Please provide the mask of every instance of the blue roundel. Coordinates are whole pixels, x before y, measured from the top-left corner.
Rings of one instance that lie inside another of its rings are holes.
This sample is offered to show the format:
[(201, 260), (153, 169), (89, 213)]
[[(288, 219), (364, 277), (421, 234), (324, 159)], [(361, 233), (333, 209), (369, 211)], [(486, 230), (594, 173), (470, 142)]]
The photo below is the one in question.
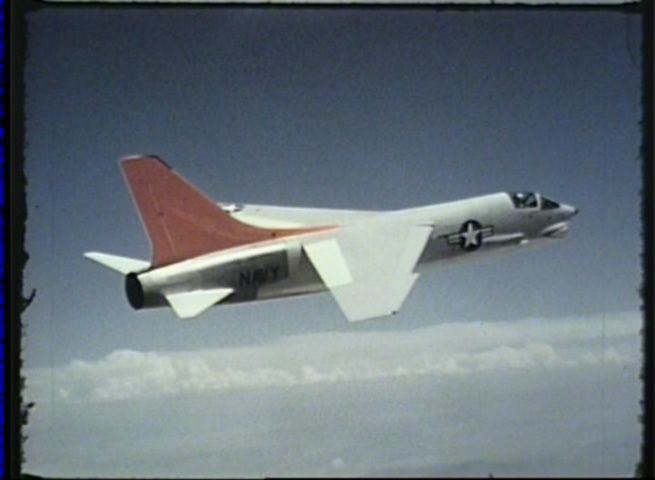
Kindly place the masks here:
[(461, 227), (459, 233), (460, 238), (459, 243), (462, 248), (467, 251), (476, 251), (482, 244), (483, 230), (481, 224), (475, 220), (468, 220)]

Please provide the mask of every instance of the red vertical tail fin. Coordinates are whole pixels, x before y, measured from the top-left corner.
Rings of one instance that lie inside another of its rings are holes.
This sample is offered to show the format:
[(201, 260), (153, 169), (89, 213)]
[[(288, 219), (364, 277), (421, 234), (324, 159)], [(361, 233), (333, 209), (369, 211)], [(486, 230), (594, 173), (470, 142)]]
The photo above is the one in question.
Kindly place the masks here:
[(258, 228), (237, 221), (160, 159), (154, 156), (129, 157), (121, 162), (121, 166), (152, 246), (152, 267), (159, 267), (211, 252), (286, 236), (300, 234), (323, 229), (322, 228), (279, 230)]

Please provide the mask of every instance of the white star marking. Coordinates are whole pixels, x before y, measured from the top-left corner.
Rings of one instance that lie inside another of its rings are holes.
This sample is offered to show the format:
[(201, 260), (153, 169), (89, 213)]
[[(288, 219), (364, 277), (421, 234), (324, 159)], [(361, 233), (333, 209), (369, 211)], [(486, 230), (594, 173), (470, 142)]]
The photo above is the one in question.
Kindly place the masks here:
[(472, 246), (478, 245), (479, 240), (478, 235), (481, 231), (475, 229), (473, 224), (469, 223), (466, 231), (461, 233), (462, 239), (463, 237), (465, 241), (464, 248), (474, 245)]

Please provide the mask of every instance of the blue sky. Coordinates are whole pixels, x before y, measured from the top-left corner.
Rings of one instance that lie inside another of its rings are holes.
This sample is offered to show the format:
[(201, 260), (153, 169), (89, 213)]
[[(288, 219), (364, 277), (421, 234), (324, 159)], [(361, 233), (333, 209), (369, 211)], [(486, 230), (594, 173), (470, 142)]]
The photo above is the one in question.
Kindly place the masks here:
[[(640, 223), (639, 216), (640, 160), (640, 18), (610, 11), (519, 11), (448, 12), (425, 9), (392, 10), (178, 9), (72, 8), (40, 11), (29, 14), (26, 77), (26, 165), (28, 204), (26, 289), (37, 288), (37, 297), (25, 316), (28, 390), (41, 400), (32, 419), (27, 465), (37, 473), (76, 472), (75, 439), (92, 433), (101, 442), (115, 438), (101, 425), (83, 422), (58, 438), (46, 434), (83, 406), (108, 412), (140, 402), (161, 402), (173, 395), (183, 411), (230, 395), (217, 387), (170, 392), (165, 385), (178, 374), (155, 374), (163, 393), (141, 399), (139, 384), (123, 376), (125, 369), (160, 368), (161, 361), (196, 354), (200, 368), (220, 377), (237, 357), (249, 357), (240, 372), (254, 372), (279, 354), (285, 375), (313, 378), (302, 365), (333, 371), (300, 345), (316, 346), (324, 359), (337, 357), (338, 346), (353, 339), (375, 346), (382, 333), (396, 368), (412, 371), (405, 349), (393, 349), (394, 339), (444, 329), (470, 358), (499, 358), (492, 371), (507, 384), (507, 397), (496, 391), (498, 404), (524, 397), (521, 407), (507, 405), (507, 411), (528, 412), (534, 405), (525, 391), (542, 392), (551, 387), (562, 408), (535, 420), (536, 429), (555, 414), (568, 419), (566, 396), (576, 389), (618, 395), (595, 410), (583, 403), (576, 404), (591, 426), (597, 419), (622, 418), (623, 447), (607, 450), (607, 444), (593, 444), (596, 432), (585, 431), (588, 458), (615, 450), (605, 467), (579, 467), (583, 474), (630, 474), (639, 437), (635, 419), (637, 396)], [(149, 259), (149, 246), (118, 167), (118, 158), (135, 153), (156, 153), (209, 195), (221, 201), (298, 206), (384, 210), (424, 205), (506, 190), (535, 190), (580, 209), (567, 239), (541, 250), (423, 275), (399, 314), (390, 319), (348, 325), (329, 295), (212, 310), (195, 322), (180, 322), (170, 311), (132, 312), (124, 297), (122, 278), (83, 259), (84, 251), (99, 251)], [(307, 433), (287, 471), (320, 475), (325, 464), (343, 473), (416, 471), (479, 473), (491, 464), (508, 472), (548, 472), (548, 461), (500, 455), (480, 461), (482, 446), (462, 436), (457, 467), (420, 455), (409, 465), (384, 463), (384, 448), (412, 451), (399, 437), (387, 445), (372, 445), (355, 460), (342, 453), (317, 463), (303, 446), (317, 440)], [(239, 393), (247, 405), (261, 394), (278, 408), (249, 409), (243, 417), (243, 427), (287, 411), (290, 432), (307, 423), (283, 406), (327, 402), (347, 387), (380, 397), (381, 406), (416, 402), (422, 392), (436, 395), (429, 372), (406, 389), (393, 374), (368, 379), (345, 373), (346, 382), (282, 385), (263, 383)], [(578, 320), (586, 329), (571, 351), (568, 336), (544, 332), (531, 339), (530, 318), (553, 328)], [(471, 349), (468, 335), (456, 336), (461, 325), (486, 327), (493, 342)], [(93, 393), (109, 388), (92, 382), (109, 374), (129, 391), (125, 396), (98, 399)], [(481, 439), (509, 436), (522, 443), (514, 423), (482, 430)], [(191, 455), (180, 474), (201, 475), (218, 467)], [(481, 374), (474, 368), (453, 391), (472, 393)], [(158, 434), (154, 416), (141, 417), (143, 442)], [(259, 443), (241, 454), (275, 456), (276, 448)], [(367, 357), (342, 353), (344, 371), (349, 372)], [(407, 429), (425, 422), (426, 406), (418, 415), (397, 420)], [(455, 395), (438, 399), (452, 424)], [(499, 334), (506, 325), (523, 333), (511, 341)], [(334, 412), (346, 428), (344, 413), (353, 405), (345, 401)], [(362, 420), (371, 439), (377, 437), (375, 422)], [(429, 421), (425, 439), (435, 439), (439, 428)], [(576, 468), (555, 450), (562, 471)], [(227, 470), (250, 475), (246, 461)], [(437, 362), (457, 362), (457, 348)], [(543, 374), (543, 383), (528, 379), (533, 368)], [(596, 383), (579, 384), (585, 368)], [(615, 337), (603, 334), (611, 323), (621, 332)], [(284, 344), (290, 342), (295, 357), (285, 357)], [(478, 423), (487, 415), (473, 402)], [(152, 458), (172, 447), (163, 442)], [(351, 432), (352, 443), (366, 434)], [(214, 362), (212, 351), (226, 354)], [(363, 457), (375, 458), (375, 470)]]

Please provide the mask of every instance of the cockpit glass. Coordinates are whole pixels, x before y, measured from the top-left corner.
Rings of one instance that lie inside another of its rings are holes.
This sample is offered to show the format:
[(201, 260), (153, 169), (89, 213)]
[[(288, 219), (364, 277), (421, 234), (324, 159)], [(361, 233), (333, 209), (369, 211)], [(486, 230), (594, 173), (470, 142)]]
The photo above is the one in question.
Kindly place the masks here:
[(542, 201), (541, 208), (544, 210), (552, 209), (556, 209), (559, 208), (559, 204), (555, 202), (544, 197), (542, 197)]
[(531, 192), (517, 192), (509, 194), (515, 207), (519, 209), (534, 208), (538, 208), (538, 200), (536, 194)]

